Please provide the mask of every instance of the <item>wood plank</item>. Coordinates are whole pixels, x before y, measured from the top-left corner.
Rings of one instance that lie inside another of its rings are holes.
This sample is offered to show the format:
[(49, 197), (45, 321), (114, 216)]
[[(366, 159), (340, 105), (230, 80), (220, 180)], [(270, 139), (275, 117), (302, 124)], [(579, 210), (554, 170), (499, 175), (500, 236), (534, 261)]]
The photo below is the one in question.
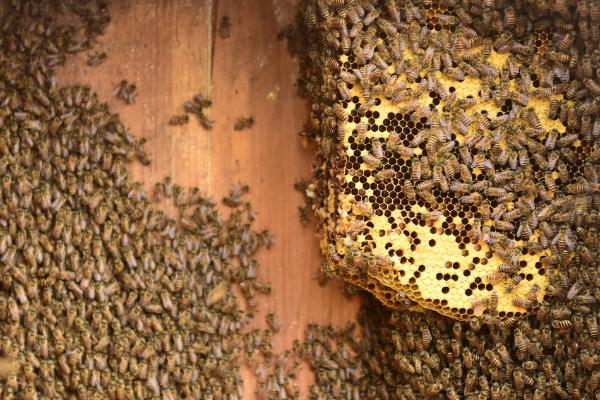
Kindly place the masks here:
[[(269, 251), (258, 254), (261, 265), (259, 277), (273, 284), (273, 295), (259, 297), (259, 312), (252, 326), (263, 327), (266, 312), (275, 312), (283, 325), (281, 332), (273, 337), (276, 352), (290, 347), (293, 339), (301, 339), (307, 323), (314, 322), (343, 326), (356, 315), (358, 300), (347, 300), (334, 283), (321, 288), (313, 277), (321, 260), (314, 228), (301, 227), (296, 210), (302, 198), (293, 188), (294, 180), (310, 175), (312, 152), (304, 148), (298, 135), (308, 116), (307, 103), (295, 95), (296, 65), (288, 54), (287, 44), (276, 37), (283, 24), (292, 20), (295, 0), (256, 3), (246, 0), (220, 0), (216, 2), (197, 0), (142, 0), (111, 3), (112, 22), (96, 48), (108, 52), (109, 60), (94, 69), (85, 65), (85, 55), (80, 55), (58, 72), (62, 82), (87, 83), (117, 110), (136, 136), (148, 138), (147, 148), (153, 159), (151, 166), (132, 165), (131, 170), (136, 178), (144, 181), (149, 190), (155, 181), (169, 174), (183, 186), (197, 186), (220, 199), (232, 182), (250, 183), (252, 189), (250, 198), (258, 214), (257, 227), (266, 227), (274, 234), (277, 244)], [(171, 127), (166, 124), (171, 116), (182, 111), (181, 104), (200, 90), (211, 95), (214, 101), (209, 115), (217, 121), (212, 131), (203, 130), (196, 121), (181, 127)], [(122, 78), (138, 85), (139, 96), (135, 104), (128, 106), (116, 99), (112, 93)], [(224, 14), (232, 18), (231, 37), (224, 40), (213, 34), (213, 26)], [(252, 130), (234, 131), (233, 126), (238, 117), (251, 115), (256, 119)], [(246, 398), (252, 398), (253, 386), (251, 379), (246, 379)], [(301, 384), (305, 388), (310, 378), (305, 367)]]
[[(259, 213), (258, 223), (267, 227), (274, 233), (278, 244), (272, 251), (262, 254), (264, 261), (263, 270), (275, 285), (274, 295), (266, 299), (263, 309), (277, 311), (286, 326), (282, 336), (302, 329), (306, 322), (313, 321), (338, 325), (347, 321), (353, 310), (335, 285), (329, 285), (322, 289), (312, 277), (321, 261), (313, 228), (304, 228), (299, 224), (297, 210), (302, 198), (292, 187), (295, 180), (309, 175), (313, 157), (311, 151), (303, 148), (298, 134), (307, 120), (308, 113), (306, 101), (295, 95), (296, 65), (288, 54), (286, 42), (276, 40), (279, 27), (275, 19), (273, 3), (262, 2), (263, 7), (254, 7), (251, 1), (219, 0), (217, 16), (229, 15), (233, 23), (230, 40), (216, 39), (213, 79), (214, 116), (218, 119), (213, 142), (214, 163), (212, 173), (216, 183), (215, 190), (220, 191), (233, 181), (247, 182), (251, 185), (253, 202)], [(257, 122), (252, 130), (239, 132), (233, 130), (235, 118), (252, 114)]]
[[(147, 148), (154, 160), (148, 168), (134, 163), (131, 168), (135, 177), (144, 181), (148, 185), (167, 175), (171, 175), (175, 181), (183, 185), (197, 185), (208, 190), (213, 184), (211, 171), (210, 143), (211, 137), (196, 124), (191, 124), (181, 127), (169, 127), (166, 122), (173, 114), (182, 113), (182, 103), (192, 97), (200, 90), (206, 93), (210, 91), (211, 57), (210, 39), (212, 2), (198, 0), (144, 0), (140, 1), (112, 1), (109, 8), (112, 20), (104, 36), (100, 37), (94, 50), (107, 51), (108, 60), (95, 68), (85, 65), (86, 55), (82, 54), (70, 58), (66, 66), (58, 71), (60, 82), (90, 84), (102, 100), (107, 101), (136, 136), (148, 138)], [(135, 104), (127, 105), (113, 95), (114, 89), (123, 78), (138, 86), (138, 97)]]

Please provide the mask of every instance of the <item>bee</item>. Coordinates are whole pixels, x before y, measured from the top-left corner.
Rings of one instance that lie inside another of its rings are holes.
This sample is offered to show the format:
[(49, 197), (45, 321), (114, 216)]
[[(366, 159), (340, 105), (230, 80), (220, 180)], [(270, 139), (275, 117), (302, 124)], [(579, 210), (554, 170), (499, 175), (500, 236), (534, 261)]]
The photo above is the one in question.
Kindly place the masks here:
[(375, 174), (375, 179), (376, 181), (380, 181), (389, 180), (395, 177), (396, 172), (392, 169), (385, 169), (380, 171)]
[(370, 99), (366, 101), (366, 103), (361, 104), (357, 110), (360, 115), (364, 115), (366, 112), (370, 111), (373, 107), (379, 103), (379, 100), (375, 98), (370, 98)]
[(367, 154), (362, 157), (365, 164), (371, 168), (380, 168), (382, 165), (382, 161), (374, 155), (372, 154)]
[(469, 28), (466, 27), (471, 26), (472, 22), (472, 19), (470, 15), (464, 8), (460, 7), (456, 7), (454, 11), (455, 11), (456, 14), (462, 25), (463, 30), (462, 31), (463, 35), (467, 37), (472, 36), (477, 36), (477, 33)]
[(416, 192), (414, 187), (411, 181), (409, 180), (405, 180), (403, 184), (402, 191), (409, 201), (415, 201), (416, 199)]
[(560, 329), (567, 329), (571, 328), (573, 324), (572, 323), (570, 320), (552, 320), (551, 325), (553, 328)]
[(519, 275), (515, 275), (512, 279), (510, 284), (506, 286), (506, 293), (511, 293), (514, 289), (516, 287), (520, 284), (523, 278)]
[(483, 41), (482, 46), (482, 50), (481, 54), (484, 60), (486, 60), (490, 57), (492, 49), (492, 42), (490, 38), (484, 38)]
[(127, 80), (122, 80), (117, 87), (114, 92), (114, 94), (128, 104), (131, 104), (135, 102), (137, 88), (135, 84), (129, 84)]
[(386, 149), (392, 152), (395, 152), (398, 146), (401, 145), (400, 135), (394, 132), (393, 132), (389, 134), (389, 135), (386, 142)]
[[(355, 22), (354, 21), (352, 27), (348, 32), (348, 36), (351, 38), (356, 38), (363, 29), (364, 28), (364, 24), (362, 20), (359, 21)], [(353, 14), (348, 14), (351, 15)]]
[(497, 354), (492, 351), (492, 350), (489, 349), (485, 351), (484, 355), (485, 357), (491, 364), (497, 368), (502, 368), (503, 366), (502, 360), (500, 358)]
[(378, 18), (377, 23), (378, 27), (388, 36), (392, 36), (396, 34), (397, 32), (397, 28), (390, 22), (382, 18)]
[(583, 81), (584, 85), (593, 95), (598, 96), (600, 95), (600, 85), (596, 83), (596, 82), (589, 78), (585, 78)]
[[(570, 175), (567, 166), (564, 162), (560, 161), (559, 161), (557, 166), (557, 170), (559, 175), (559, 179), (563, 182), (569, 182), (570, 180)], [(556, 187), (554, 183), (554, 179), (552, 178), (550, 174), (546, 174), (545, 179), (546, 185), (552, 192), (556, 192)], [(549, 185), (553, 187), (552, 191), (549, 187)]]
[(281, 325), (278, 321), (274, 313), (269, 313), (266, 318), (267, 323), (272, 332), (277, 332), (281, 329)]
[(516, 307), (522, 308), (529, 309), (532, 307), (533, 307), (533, 303), (531, 300), (523, 298), (515, 298), (513, 299), (512, 300), (512, 305)]
[(104, 62), (107, 58), (107, 54), (104, 52), (97, 52), (94, 54), (88, 54), (87, 65), (90, 66), (95, 66), (99, 65)]
[(573, 284), (567, 293), (566, 298), (570, 301), (574, 299), (577, 295), (579, 293), (580, 287), (578, 283), (574, 283), (576, 284)]
[(355, 140), (359, 143), (363, 143), (368, 133), (368, 127), (366, 123), (362, 122), (361, 122), (356, 125), (357, 135)]
[(576, 182), (566, 185), (565, 190), (566, 194), (581, 194), (594, 192), (598, 191), (597, 184), (591, 184), (584, 178), (579, 178)]
[(466, 195), (461, 196), (460, 201), (463, 204), (472, 204), (477, 205), (481, 203), (483, 199), (482, 195), (478, 192), (474, 192)]
[(343, 101), (349, 101), (352, 97), (352, 95), (345, 83), (341, 82), (337, 84), (337, 86), (340, 97)]
[(305, 14), (305, 18), (306, 24), (309, 29), (317, 29), (319, 26), (319, 19), (316, 8), (313, 4), (309, 4), (306, 9)]
[(577, 140), (578, 140), (579, 135), (577, 134), (571, 134), (560, 137), (560, 139), (558, 139), (558, 143), (560, 147), (566, 147), (572, 144)]
[(596, 338), (598, 337), (599, 330), (596, 316), (592, 315), (588, 315), (585, 319), (585, 323), (591, 337)]
[(189, 121), (189, 116), (186, 114), (182, 114), (184, 115), (176, 115), (170, 118), (168, 122), (169, 125), (183, 125), (188, 123)]
[(490, 299), (484, 298), (478, 298), (476, 299), (471, 301), (470, 307), (475, 315), (478, 315), (480, 311), (481, 311), (490, 306)]
[(581, 69), (582, 73), (585, 78), (593, 78), (594, 72), (593, 64), (592, 63), (592, 59), (589, 54), (585, 54), (582, 59), (581, 65)]
[(410, 374), (414, 374), (416, 371), (414, 367), (408, 360), (405, 356), (400, 356), (398, 360), (397, 361), (400, 368)]
[(400, 12), (397, 7), (396, 1), (392, 0), (386, 0), (385, 2), (385, 6), (389, 14), (393, 20), (396, 24), (400, 24), (401, 21), (400, 16)]
[(557, 62), (568, 63), (571, 59), (569, 55), (568, 54), (554, 51), (550, 51), (548, 54), (549, 59)]
[(370, 216), (373, 212), (371, 204), (366, 202), (360, 201), (353, 204), (353, 213), (356, 215), (363, 215)]
[(384, 152), (382, 143), (378, 140), (372, 140), (371, 144), (372, 148), (372, 152), (375, 157), (379, 159), (383, 158), (384, 156)]
[(392, 331), (392, 342), (394, 346), (395, 351), (398, 353), (402, 353), (403, 346), (402, 344), (402, 340), (400, 334), (397, 330), (393, 330), (395, 331)]

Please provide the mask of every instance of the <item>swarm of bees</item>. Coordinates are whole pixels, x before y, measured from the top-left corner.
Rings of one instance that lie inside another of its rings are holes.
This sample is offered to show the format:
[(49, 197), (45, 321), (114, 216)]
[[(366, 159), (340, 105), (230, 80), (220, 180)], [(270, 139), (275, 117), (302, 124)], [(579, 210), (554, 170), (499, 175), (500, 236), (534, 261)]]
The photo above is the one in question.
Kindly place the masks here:
[(294, 351), (310, 365), (315, 377), (308, 396), (311, 400), (338, 398), (359, 399), (467, 399), (531, 399), (535, 400), (593, 398), (598, 396), (600, 373), (600, 358), (598, 347), (598, 313), (585, 315), (574, 310), (567, 304), (543, 305), (537, 316), (516, 321), (511, 327), (487, 323), (475, 317), (467, 322), (456, 321), (429, 310), (422, 312), (393, 311), (372, 299), (366, 299), (359, 315), (360, 332), (353, 323), (342, 329), (334, 329), (330, 326), (309, 325), (303, 342), (295, 344)]
[[(252, 319), (259, 293), (269, 293), (270, 286), (257, 280), (257, 264), (252, 255), (260, 248), (271, 244), (269, 233), (252, 229), (255, 213), (243, 197), (250, 188), (236, 184), (224, 201), (228, 213), (220, 215), (215, 201), (203, 195), (197, 187), (185, 191), (168, 177), (157, 184), (151, 200), (140, 182), (131, 181), (125, 166), (136, 159), (149, 163), (143, 140), (136, 140), (121, 122), (88, 86), (59, 86), (52, 67), (64, 62), (67, 54), (87, 50), (97, 35), (101, 34), (110, 20), (104, 1), (34, 1), (3, 2), (0, 29), (0, 269), (0, 399), (243, 399), (239, 357), (257, 348), (269, 360), (278, 360), (270, 348), (270, 333), (266, 330), (243, 350), (242, 328)], [(151, 203), (153, 199), (172, 199), (177, 216), (171, 217)], [(197, 96), (190, 108), (209, 106), (208, 100)], [(239, 287), (246, 304), (243, 308), (232, 289)], [(126, 82), (120, 86), (126, 99), (133, 97)], [(81, 23), (77, 26), (60, 24), (61, 18)], [(294, 386), (285, 383), (291, 399)], [(278, 327), (276, 319), (271, 319), (271, 328)]]
[[(316, 142), (318, 151), (308, 200), (323, 230), (324, 276), (337, 276), (374, 294), (382, 303), (403, 313), (379, 310), (386, 318), (366, 317), (364, 353), (353, 360), (363, 379), (350, 383), (340, 376), (343, 397), (364, 398), (590, 398), (599, 396), (597, 325), (600, 282), (598, 278), (600, 189), (600, 79), (594, 67), (600, 64), (600, 1), (478, 1), (312, 0), (303, 5), (304, 90), (311, 98), (312, 119), (304, 134)], [(314, 399), (334, 396), (335, 376), (320, 381), (318, 362)], [(376, 314), (371, 302), (365, 314)]]

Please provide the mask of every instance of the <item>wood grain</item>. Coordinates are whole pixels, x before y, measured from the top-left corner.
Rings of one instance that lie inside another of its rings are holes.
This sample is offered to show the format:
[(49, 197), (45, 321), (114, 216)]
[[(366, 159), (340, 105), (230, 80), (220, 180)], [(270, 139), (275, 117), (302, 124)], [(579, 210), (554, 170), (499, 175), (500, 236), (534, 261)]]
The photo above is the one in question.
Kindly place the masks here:
[[(240, 182), (251, 184), (250, 198), (258, 214), (257, 227), (268, 228), (276, 238), (276, 246), (259, 254), (261, 265), (259, 277), (273, 284), (273, 295), (259, 297), (259, 312), (253, 326), (264, 327), (264, 314), (275, 311), (283, 325), (281, 332), (274, 336), (274, 349), (280, 351), (289, 347), (294, 339), (301, 339), (306, 324), (313, 322), (342, 326), (355, 317), (358, 301), (346, 299), (334, 283), (321, 288), (313, 277), (321, 260), (314, 228), (300, 226), (296, 209), (302, 197), (292, 189), (295, 180), (309, 175), (312, 153), (303, 147), (298, 135), (308, 115), (306, 102), (295, 95), (296, 65), (288, 53), (286, 43), (277, 39), (277, 33), (292, 15), (286, 1), (268, 2), (229, 0), (208, 1), (196, 0), (132, 0), (111, 2), (112, 21), (96, 49), (106, 51), (109, 59), (96, 68), (85, 66), (85, 54), (74, 57), (58, 72), (62, 83), (90, 84), (103, 100), (108, 101), (135, 135), (148, 138), (147, 148), (153, 159), (151, 166), (132, 165), (130, 170), (136, 178), (144, 181), (147, 188), (167, 174), (183, 186), (197, 186), (218, 198), (222, 197), (231, 183)], [(209, 116), (216, 120), (214, 130), (206, 131), (194, 120), (182, 127), (168, 127), (167, 122), (172, 115), (182, 112), (181, 104), (200, 91), (209, 94), (214, 101)], [(123, 79), (136, 83), (139, 95), (135, 104), (127, 106), (112, 95), (115, 86)], [(229, 16), (232, 23), (230, 39), (223, 39), (214, 34), (215, 25), (223, 15)], [(252, 130), (234, 131), (233, 124), (238, 117), (253, 115), (256, 121)], [(252, 398), (252, 380), (248, 379), (245, 398)], [(309, 378), (305, 367), (301, 385), (306, 386)]]

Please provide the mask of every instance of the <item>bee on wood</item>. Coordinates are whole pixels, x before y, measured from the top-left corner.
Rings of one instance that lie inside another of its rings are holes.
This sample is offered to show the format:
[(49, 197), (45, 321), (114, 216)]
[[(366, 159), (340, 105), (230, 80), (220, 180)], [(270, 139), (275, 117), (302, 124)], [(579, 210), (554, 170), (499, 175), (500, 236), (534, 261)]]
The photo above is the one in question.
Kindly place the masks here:
[(104, 52), (96, 52), (96, 53), (88, 55), (87, 64), (89, 66), (97, 66), (104, 62), (107, 58), (107, 54)]
[(247, 117), (241, 117), (237, 119), (234, 125), (234, 130), (239, 131), (246, 129), (251, 129), (254, 124), (254, 118), (251, 116)]
[(416, 192), (412, 183), (410, 180), (405, 180), (403, 184), (402, 191), (409, 201), (413, 201), (416, 200)]
[(360, 201), (355, 203), (354, 202), (352, 209), (354, 214), (357, 215), (361, 215), (370, 216), (373, 212), (372, 208), (370, 204), (371, 203)]
[(231, 21), (230, 19), (227, 15), (223, 15), (219, 21), (219, 37), (222, 39), (228, 39), (231, 35)]
[(189, 121), (189, 117), (186, 113), (182, 115), (176, 115), (171, 117), (168, 122), (169, 125), (183, 125), (188, 123)]
[(129, 84), (127, 80), (122, 80), (114, 91), (114, 95), (123, 100), (125, 103), (130, 104), (134, 103), (137, 95), (137, 88), (135, 84)]
[(281, 325), (278, 321), (276, 315), (273, 313), (268, 313), (266, 319), (267, 323), (272, 332), (277, 332), (281, 329)]

